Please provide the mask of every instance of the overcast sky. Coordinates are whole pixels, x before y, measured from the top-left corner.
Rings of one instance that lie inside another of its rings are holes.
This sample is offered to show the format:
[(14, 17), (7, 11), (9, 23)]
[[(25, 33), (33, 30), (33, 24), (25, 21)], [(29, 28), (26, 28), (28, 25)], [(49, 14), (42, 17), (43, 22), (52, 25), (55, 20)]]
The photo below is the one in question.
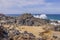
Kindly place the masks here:
[(0, 13), (9, 14), (15, 14), (28, 13), (42, 13), (53, 14), (57, 14), (58, 13), (59, 15), (60, 11), (60, 0), (0, 0)]

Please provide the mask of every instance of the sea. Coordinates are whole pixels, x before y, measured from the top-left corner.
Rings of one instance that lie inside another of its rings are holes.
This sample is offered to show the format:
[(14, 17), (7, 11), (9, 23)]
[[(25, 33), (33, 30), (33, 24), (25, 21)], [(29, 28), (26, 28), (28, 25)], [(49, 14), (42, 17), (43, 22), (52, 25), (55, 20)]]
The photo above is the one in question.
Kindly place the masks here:
[[(60, 20), (60, 14), (46, 14), (46, 16), (50, 19), (56, 20)], [(12, 17), (17, 16), (21, 16), (23, 14), (5, 14), (8, 16), (14, 16)], [(33, 14), (31, 15), (35, 16), (39, 15), (38, 16), (42, 14)]]

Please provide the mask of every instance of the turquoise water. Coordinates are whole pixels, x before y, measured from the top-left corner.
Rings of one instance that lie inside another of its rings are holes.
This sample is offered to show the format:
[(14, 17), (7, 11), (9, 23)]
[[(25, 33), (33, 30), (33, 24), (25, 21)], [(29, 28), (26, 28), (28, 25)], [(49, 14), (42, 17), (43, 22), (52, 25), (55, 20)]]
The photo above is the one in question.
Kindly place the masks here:
[(47, 14), (47, 17), (50, 19), (60, 20), (60, 14)]
[[(60, 20), (60, 14), (46, 14), (49, 19)], [(5, 14), (8, 16), (20, 16), (22, 14)], [(34, 15), (41, 15), (39, 14), (31, 14)]]

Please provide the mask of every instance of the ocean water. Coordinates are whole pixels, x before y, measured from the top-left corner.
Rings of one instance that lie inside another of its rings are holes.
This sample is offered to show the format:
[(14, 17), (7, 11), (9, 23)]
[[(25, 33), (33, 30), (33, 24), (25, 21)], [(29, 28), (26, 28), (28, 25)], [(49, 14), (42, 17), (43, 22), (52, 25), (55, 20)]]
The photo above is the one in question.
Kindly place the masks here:
[[(60, 20), (60, 14), (46, 14), (48, 18), (48, 19), (59, 20)], [(23, 14), (21, 14), (5, 14), (8, 16), (19, 16)], [(32, 14), (33, 15), (37, 16), (38, 15), (38, 16), (42, 14)]]
[(60, 20), (60, 14), (47, 14), (47, 16), (49, 19)]

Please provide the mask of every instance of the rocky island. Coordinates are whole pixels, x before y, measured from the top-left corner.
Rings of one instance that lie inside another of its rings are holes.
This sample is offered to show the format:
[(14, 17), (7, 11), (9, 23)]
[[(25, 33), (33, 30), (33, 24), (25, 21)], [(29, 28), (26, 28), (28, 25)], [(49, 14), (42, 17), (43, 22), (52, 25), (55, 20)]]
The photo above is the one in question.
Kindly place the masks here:
[[(0, 14), (0, 40), (60, 40), (60, 23), (58, 21), (52, 21), (52, 20), (48, 19), (45, 17), (46, 19), (42, 18), (42, 16), (40, 16), (40, 18), (37, 17), (34, 17), (32, 14), (29, 14), (29, 13), (25, 13), (17, 17), (11, 17), (11, 16), (7, 16), (3, 14)], [(45, 16), (45, 15), (44, 16)]]

